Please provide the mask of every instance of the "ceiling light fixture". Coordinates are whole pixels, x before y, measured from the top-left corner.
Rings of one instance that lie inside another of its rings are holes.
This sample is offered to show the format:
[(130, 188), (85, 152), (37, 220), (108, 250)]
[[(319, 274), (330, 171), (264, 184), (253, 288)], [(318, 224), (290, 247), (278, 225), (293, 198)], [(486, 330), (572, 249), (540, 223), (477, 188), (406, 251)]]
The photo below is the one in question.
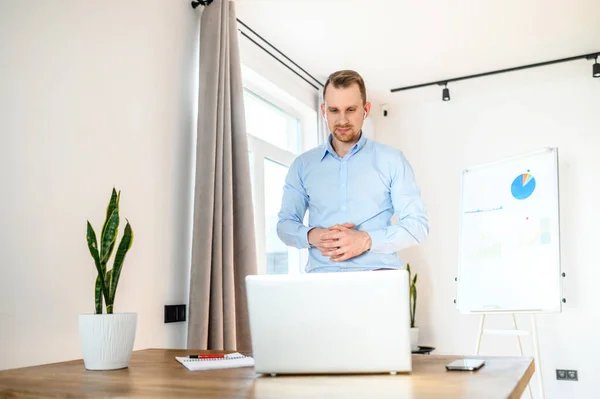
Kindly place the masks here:
[(443, 89), (443, 93), (442, 97), (443, 101), (449, 101), (450, 99), (450, 93), (448, 88), (447, 87), (447, 83), (448, 82), (444, 83), (445, 88)]
[[(462, 76), (450, 79), (446, 79), (439, 81), (435, 81), (419, 84), (391, 89), (391, 93), (435, 85), (446, 86), (448, 83), (458, 81), (483, 77), (486, 76), (510, 72), (537, 67), (583, 59), (592, 59), (596, 60), (593, 66), (593, 78), (600, 78), (600, 65), (597, 60), (600, 56), (600, 52), (596, 52), (587, 54), (537, 63), (486, 72), (466, 76)], [(450, 99), (449, 91), (446, 87), (443, 92), (443, 101), (449, 101)]]

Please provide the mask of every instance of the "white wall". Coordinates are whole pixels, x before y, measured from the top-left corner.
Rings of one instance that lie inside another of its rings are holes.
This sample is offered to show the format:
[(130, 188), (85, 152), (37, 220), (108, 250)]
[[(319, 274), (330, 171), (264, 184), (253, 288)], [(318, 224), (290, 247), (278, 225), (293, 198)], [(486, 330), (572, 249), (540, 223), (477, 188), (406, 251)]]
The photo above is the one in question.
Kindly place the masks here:
[[(399, 93), (388, 117), (377, 118), (377, 139), (403, 150), (413, 165), (429, 210), (431, 234), (427, 242), (402, 254), (419, 275), (417, 320), (422, 332), (421, 344), (435, 346), (437, 354), (473, 354), (480, 317), (458, 314), (454, 304), (458, 254), (460, 183), (461, 171), (469, 166), (548, 146), (559, 147), (562, 251), (562, 266), (565, 273), (564, 292), (567, 301), (561, 314), (538, 315), (538, 322), (542, 369), (546, 398), (600, 398), (600, 385), (598, 381), (600, 346), (597, 341), (600, 334), (598, 245), (600, 218), (600, 187), (598, 174), (600, 170), (600, 79), (591, 78), (592, 62), (579, 61), (570, 63), (494, 76), (450, 85), (452, 100), (448, 102), (441, 101), (441, 88), (437, 87)], [(481, 348), (482, 355), (519, 355), (516, 337), (485, 336)], [(556, 381), (556, 368), (578, 369), (579, 382)], [(491, 328), (512, 328), (511, 316), (495, 316), (487, 319)], [(525, 355), (533, 354), (530, 337), (524, 337)], [(522, 328), (530, 328), (529, 319), (524, 316), (517, 319)]]
[(0, 206), (0, 369), (80, 358), (78, 314), (94, 312), (94, 286), (96, 271), (85, 241), (87, 218), (99, 233), (113, 184), (122, 191), (121, 216), (130, 220), (136, 238), (126, 260), (116, 295), (115, 312), (139, 312), (135, 349), (154, 347), (185, 347), (186, 323), (163, 324), (163, 305), (187, 303), (190, 241), (195, 118), (199, 16), (187, 0), (167, 1), (158, 0), (98, 1), (58, 0), (34, 3), (10, 0), (0, 2), (0, 172), (3, 187)]

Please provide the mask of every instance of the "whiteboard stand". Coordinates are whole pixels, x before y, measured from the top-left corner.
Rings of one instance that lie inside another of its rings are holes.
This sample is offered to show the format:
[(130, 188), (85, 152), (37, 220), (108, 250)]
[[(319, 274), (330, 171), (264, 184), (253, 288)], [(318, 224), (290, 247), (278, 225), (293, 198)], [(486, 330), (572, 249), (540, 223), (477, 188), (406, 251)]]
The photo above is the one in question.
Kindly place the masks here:
[[(542, 375), (536, 318), (536, 313), (561, 313), (562, 281), (560, 242), (560, 213), (558, 147), (548, 147), (473, 166), (463, 170), (460, 210), (460, 235), (457, 297), (455, 301), (459, 313), (481, 315), (475, 354), (479, 355), (481, 341), (484, 334), (494, 334), (517, 337), (520, 354), (523, 355), (521, 336), (528, 335), (532, 337), (532, 345), (540, 397), (544, 398)], [(514, 329), (500, 330), (485, 330), (485, 319), (488, 314), (512, 314)], [(531, 315), (531, 331), (517, 329), (516, 313)], [(528, 384), (530, 397), (532, 397), (531, 385)]]
[[(545, 395), (544, 394), (541, 367), (536, 320), (535, 317), (535, 313), (531, 313), (531, 332), (527, 330), (519, 330), (517, 324), (515, 313), (511, 313), (513, 321), (514, 329), (512, 330), (502, 330), (484, 329), (486, 314), (484, 313), (481, 317), (476, 347), (476, 355), (479, 355), (482, 338), (484, 334), (489, 335), (516, 335), (518, 342), (520, 355), (524, 356), (522, 347), (521, 336), (532, 335), (532, 340), (535, 363), (535, 373), (537, 376), (539, 390), (541, 399), (544, 399)], [(529, 397), (533, 399), (530, 382), (528, 384)]]

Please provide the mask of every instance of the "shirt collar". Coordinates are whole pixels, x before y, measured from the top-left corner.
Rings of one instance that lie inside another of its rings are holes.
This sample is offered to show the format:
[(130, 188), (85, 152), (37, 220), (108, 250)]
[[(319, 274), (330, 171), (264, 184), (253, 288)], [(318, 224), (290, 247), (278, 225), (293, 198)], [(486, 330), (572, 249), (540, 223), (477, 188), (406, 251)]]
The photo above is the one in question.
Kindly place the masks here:
[[(330, 133), (324, 146), (323, 152), (321, 160), (326, 156), (327, 152), (330, 152), (334, 157), (339, 157), (335, 151), (331, 143), (334, 136)], [(353, 154), (357, 152), (362, 148), (363, 148), (367, 141), (368, 140), (361, 129), (360, 136), (358, 142), (354, 144), (349, 153), (349, 154)]]

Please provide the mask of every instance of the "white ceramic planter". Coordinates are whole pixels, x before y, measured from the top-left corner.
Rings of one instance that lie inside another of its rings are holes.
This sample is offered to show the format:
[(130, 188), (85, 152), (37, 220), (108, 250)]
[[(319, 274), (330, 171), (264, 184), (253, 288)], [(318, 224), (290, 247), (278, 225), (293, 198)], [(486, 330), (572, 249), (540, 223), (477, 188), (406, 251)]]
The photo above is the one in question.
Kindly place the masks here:
[(131, 357), (135, 339), (137, 323), (137, 313), (116, 313), (114, 314), (81, 314), (79, 317), (79, 331), (84, 362), (87, 370), (109, 370), (120, 369), (128, 367)]
[(416, 327), (415, 328), (411, 328), (410, 332), (411, 340), (411, 351), (418, 351), (419, 349), (418, 343), (419, 341), (419, 329), (420, 328)]

